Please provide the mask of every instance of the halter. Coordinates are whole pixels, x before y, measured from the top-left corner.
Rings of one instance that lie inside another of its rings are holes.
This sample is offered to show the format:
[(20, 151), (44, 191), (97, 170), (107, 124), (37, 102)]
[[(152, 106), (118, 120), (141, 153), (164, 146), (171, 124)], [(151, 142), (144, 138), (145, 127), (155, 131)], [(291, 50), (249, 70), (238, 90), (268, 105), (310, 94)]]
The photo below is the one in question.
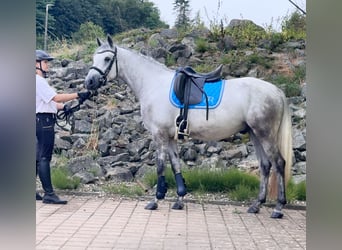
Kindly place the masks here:
[(101, 77), (99, 80), (99, 81), (101, 85), (105, 85), (107, 81), (107, 77), (109, 73), (110, 72), (114, 62), (115, 62), (116, 66), (116, 77), (114, 78), (117, 78), (118, 74), (117, 54), (117, 48), (116, 46), (114, 50), (111, 50), (109, 49), (98, 52), (97, 54), (101, 54), (107, 52), (113, 53), (114, 55), (111, 59), (111, 60), (108, 66), (104, 72), (100, 69), (95, 66), (91, 66), (90, 69), (93, 69), (100, 73)]

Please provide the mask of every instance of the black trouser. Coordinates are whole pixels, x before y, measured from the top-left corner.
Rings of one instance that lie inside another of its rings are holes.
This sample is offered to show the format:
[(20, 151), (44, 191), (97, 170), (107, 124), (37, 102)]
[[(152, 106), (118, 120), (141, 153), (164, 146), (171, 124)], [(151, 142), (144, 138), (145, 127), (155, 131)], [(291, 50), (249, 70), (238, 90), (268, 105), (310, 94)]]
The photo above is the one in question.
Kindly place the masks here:
[(36, 137), (37, 141), (36, 156), (36, 176), (38, 174), (44, 190), (46, 194), (51, 194), (54, 192), (52, 186), (50, 168), (50, 163), (52, 156), (54, 146), (55, 134), (54, 127), (56, 120), (55, 114), (51, 113), (37, 113), (36, 116)]

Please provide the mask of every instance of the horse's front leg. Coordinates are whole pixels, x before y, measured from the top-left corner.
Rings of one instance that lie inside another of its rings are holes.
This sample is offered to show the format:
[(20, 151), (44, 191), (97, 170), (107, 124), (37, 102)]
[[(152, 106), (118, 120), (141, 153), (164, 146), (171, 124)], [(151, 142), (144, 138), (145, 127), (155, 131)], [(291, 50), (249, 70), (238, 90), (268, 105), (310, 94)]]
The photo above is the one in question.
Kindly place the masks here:
[(145, 207), (145, 209), (152, 210), (154, 210), (158, 208), (158, 200), (164, 199), (167, 192), (167, 184), (165, 180), (165, 175), (166, 155), (164, 151), (162, 146), (160, 149), (157, 149), (157, 157), (156, 161), (157, 167), (157, 175), (158, 177), (157, 182), (157, 186), (156, 195), (155, 199), (149, 202)]
[(181, 170), (180, 162), (178, 152), (177, 146), (177, 142), (175, 140), (171, 140), (173, 141), (170, 141), (169, 151), (169, 155), (173, 172), (175, 176), (176, 185), (178, 198), (174, 205), (173, 204), (172, 209), (176, 209), (179, 210), (183, 209), (184, 205), (183, 199), (187, 192), (186, 188), (185, 181), (182, 175)]

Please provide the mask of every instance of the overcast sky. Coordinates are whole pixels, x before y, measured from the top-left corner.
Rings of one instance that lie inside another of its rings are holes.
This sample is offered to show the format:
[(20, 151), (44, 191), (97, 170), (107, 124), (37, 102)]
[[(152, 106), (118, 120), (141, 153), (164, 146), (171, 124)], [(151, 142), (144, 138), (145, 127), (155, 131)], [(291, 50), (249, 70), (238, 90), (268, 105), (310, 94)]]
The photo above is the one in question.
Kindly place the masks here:
[[(199, 10), (201, 18), (201, 20), (205, 22), (206, 26), (209, 27), (210, 22), (223, 20), (227, 20), (228, 23), (223, 23), (227, 26), (231, 19), (248, 19), (265, 28), (267, 26), (272, 25), (275, 30), (280, 30), (282, 21), (284, 17), (294, 12), (296, 9), (290, 1), (286, 0), (190, 0), (190, 17), (193, 18)], [(172, 27), (174, 24), (176, 15), (173, 10), (173, 6), (174, 0), (149, 0), (152, 2), (159, 8), (161, 19)], [(306, 0), (291, 0), (295, 3), (302, 9), (306, 10)], [(220, 8), (218, 8), (219, 2), (220, 4)]]

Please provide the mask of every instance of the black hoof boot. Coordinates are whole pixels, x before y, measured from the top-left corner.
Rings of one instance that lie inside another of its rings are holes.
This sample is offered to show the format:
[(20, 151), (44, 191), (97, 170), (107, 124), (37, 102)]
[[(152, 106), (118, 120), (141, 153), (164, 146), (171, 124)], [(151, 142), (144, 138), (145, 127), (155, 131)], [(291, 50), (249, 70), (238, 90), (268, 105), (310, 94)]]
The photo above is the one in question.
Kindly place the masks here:
[(283, 213), (279, 211), (273, 211), (271, 215), (271, 218), (278, 219), (279, 219), (283, 218)]
[(258, 206), (253, 206), (253, 205), (250, 207), (249, 208), (247, 211), (249, 213), (255, 213), (253, 214), (259, 213), (260, 209)]
[(177, 188), (177, 192), (178, 196), (184, 197), (187, 193), (186, 187), (185, 183), (184, 178), (183, 178), (181, 173), (178, 173), (176, 174), (175, 175), (176, 184)]
[(168, 186), (165, 180), (165, 176), (159, 176), (157, 182), (157, 188), (156, 197), (158, 200), (166, 198), (165, 197), (165, 193), (166, 195)]
[(177, 210), (182, 210), (184, 207), (184, 203), (181, 201), (177, 201), (177, 203), (176, 201), (172, 207), (172, 209)]
[(145, 207), (146, 210), (155, 210), (159, 207), (158, 206), (157, 202), (153, 201), (149, 202)]

